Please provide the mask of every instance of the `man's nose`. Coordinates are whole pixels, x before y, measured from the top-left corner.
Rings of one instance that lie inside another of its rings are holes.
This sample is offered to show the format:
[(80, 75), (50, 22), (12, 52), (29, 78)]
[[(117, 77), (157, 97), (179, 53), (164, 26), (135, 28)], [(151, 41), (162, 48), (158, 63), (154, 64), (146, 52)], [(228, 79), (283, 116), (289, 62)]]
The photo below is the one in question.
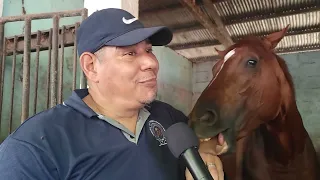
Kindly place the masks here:
[(141, 58), (143, 59), (141, 60), (142, 68), (141, 66), (142, 70), (151, 69), (157, 69), (158, 67), (158, 61), (154, 56), (152, 57), (151, 55), (147, 54), (145, 56), (144, 54)]

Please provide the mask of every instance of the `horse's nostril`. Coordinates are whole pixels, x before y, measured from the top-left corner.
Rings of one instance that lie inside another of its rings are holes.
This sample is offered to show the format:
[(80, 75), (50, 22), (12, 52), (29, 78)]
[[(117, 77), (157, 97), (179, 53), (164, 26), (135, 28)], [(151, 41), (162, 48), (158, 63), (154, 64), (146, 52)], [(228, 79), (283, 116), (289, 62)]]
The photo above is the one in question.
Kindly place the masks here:
[(208, 120), (210, 117), (210, 113), (205, 113), (199, 120), (202, 122), (208, 121)]
[(208, 120), (208, 125), (213, 126), (217, 121), (217, 113), (213, 110), (211, 110), (207, 112), (210, 114), (209, 122)]
[(209, 126), (213, 126), (216, 123), (217, 119), (217, 113), (213, 110), (207, 110), (205, 114), (199, 119), (202, 123), (204, 123)]

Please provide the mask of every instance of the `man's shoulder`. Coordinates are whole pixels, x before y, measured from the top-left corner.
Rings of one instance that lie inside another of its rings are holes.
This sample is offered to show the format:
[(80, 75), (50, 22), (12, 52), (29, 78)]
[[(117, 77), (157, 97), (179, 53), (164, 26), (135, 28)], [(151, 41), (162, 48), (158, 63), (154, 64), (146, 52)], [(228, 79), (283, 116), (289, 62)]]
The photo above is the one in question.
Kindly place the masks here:
[(10, 137), (18, 140), (23, 141), (34, 144), (34, 143), (41, 142), (45, 136), (49, 136), (51, 135), (55, 136), (55, 129), (57, 129), (57, 127), (64, 129), (66, 124), (66, 121), (71, 120), (76, 113), (75, 112), (75, 111), (68, 107), (61, 104), (59, 104), (51, 108), (40, 112), (28, 118), (18, 127), (10, 135)]

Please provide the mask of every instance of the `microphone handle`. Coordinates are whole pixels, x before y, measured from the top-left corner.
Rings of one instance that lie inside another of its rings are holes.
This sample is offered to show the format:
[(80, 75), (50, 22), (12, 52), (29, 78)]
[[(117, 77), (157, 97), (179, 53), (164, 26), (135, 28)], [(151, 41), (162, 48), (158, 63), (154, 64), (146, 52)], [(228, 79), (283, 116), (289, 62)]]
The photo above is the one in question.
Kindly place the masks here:
[(198, 151), (194, 146), (193, 148), (189, 148), (181, 154), (182, 158), (184, 159), (187, 166), (187, 167), (195, 180), (214, 180), (209, 171), (207, 167), (203, 161)]

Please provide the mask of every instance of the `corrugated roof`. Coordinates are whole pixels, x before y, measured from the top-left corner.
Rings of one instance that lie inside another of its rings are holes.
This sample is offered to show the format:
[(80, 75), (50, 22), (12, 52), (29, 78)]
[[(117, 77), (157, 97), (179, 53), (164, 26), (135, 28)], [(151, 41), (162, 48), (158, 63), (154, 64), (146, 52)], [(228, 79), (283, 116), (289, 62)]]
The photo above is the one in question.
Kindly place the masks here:
[[(212, 0), (214, 7), (221, 19), (229, 35), (235, 40), (247, 35), (251, 34), (259, 36), (263, 36), (269, 33), (280, 30), (290, 24), (290, 28), (285, 38), (281, 41), (277, 47), (278, 52), (283, 53), (288, 53), (320, 49), (320, 0), (267, 0), (263, 1), (259, 0)], [(152, 0), (140, 0), (140, 18), (147, 26), (160, 25), (166, 25), (173, 29), (174, 33), (174, 37), (169, 46), (178, 53), (193, 61), (216, 59), (216, 53), (213, 48), (224, 49), (221, 44), (209, 30), (204, 28), (197, 20), (191, 12), (177, 0), (164, 0), (160, 1)], [(211, 8), (207, 5), (198, 4), (203, 13), (207, 14), (210, 19), (213, 19), (214, 14)]]

